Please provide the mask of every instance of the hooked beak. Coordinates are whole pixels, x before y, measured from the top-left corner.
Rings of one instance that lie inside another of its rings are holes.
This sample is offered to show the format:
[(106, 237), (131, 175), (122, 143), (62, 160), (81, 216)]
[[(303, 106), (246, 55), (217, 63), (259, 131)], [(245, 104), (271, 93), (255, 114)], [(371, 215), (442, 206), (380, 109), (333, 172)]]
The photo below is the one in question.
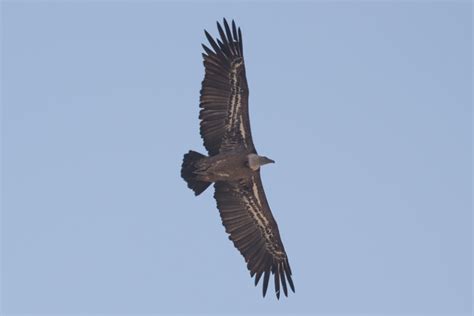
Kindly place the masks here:
[(261, 164), (275, 163), (275, 161), (266, 157), (263, 157), (263, 161), (262, 161), (263, 163)]

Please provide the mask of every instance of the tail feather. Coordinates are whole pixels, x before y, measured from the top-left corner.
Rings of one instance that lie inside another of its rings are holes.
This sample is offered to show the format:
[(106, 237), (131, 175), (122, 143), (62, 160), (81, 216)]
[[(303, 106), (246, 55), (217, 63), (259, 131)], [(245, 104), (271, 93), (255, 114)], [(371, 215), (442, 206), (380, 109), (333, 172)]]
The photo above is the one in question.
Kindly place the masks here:
[(181, 171), (181, 177), (186, 181), (189, 188), (193, 190), (196, 196), (202, 193), (212, 183), (210, 182), (200, 181), (196, 179), (196, 175), (194, 172), (196, 169), (195, 163), (206, 156), (191, 150), (183, 156), (183, 161)]

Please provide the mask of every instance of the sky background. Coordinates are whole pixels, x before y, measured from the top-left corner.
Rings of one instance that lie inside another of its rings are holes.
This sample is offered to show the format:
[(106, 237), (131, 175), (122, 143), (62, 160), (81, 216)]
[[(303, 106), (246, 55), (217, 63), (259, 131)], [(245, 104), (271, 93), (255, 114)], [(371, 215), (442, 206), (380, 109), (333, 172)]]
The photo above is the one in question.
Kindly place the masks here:
[[(1, 259), (1, 310), (5, 315), (17, 313), (204, 314), (314, 314), (469, 315), (472, 304), (471, 124), (472, 116), (472, 4), (468, 1), (423, 1), (280, 3), (269, 2), (202, 3), (131, 2), (45, 2), (2, 1), (1, 12), (2, 166)], [(255, 288), (240, 254), (226, 237), (210, 188), (197, 199), (179, 176), (182, 154), (190, 149), (205, 152), (198, 131), (198, 100), (203, 71), (200, 44), (205, 41), (204, 28), (217, 35), (216, 20), (233, 17), (242, 28), (250, 97), (250, 113), (254, 142), (259, 152), (276, 160), (276, 164), (265, 167), (261, 177), (292, 266), (296, 293), (276, 301), (271, 283), (268, 297), (262, 299), (260, 287)]]

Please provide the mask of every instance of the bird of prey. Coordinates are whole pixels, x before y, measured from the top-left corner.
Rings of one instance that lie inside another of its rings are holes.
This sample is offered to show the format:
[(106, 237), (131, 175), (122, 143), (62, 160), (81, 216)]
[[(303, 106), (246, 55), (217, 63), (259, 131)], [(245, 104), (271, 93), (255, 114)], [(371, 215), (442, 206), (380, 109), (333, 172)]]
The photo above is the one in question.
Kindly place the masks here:
[(255, 280), (256, 286), (263, 275), (263, 296), (265, 296), (271, 275), (273, 274), (276, 297), (280, 298), (280, 284), (284, 293), (288, 297), (288, 286), (295, 292), (290, 265), (279, 232), (277, 224), (272, 214), (263, 189), (260, 173), (260, 166), (275, 162), (264, 156), (258, 155), (252, 140), (249, 118), (248, 105), (249, 92), (246, 79), (241, 29), (232, 20), (231, 27), (224, 18), (223, 27), (217, 23), (220, 38), (215, 39), (205, 30), (205, 34), (212, 48), (202, 45), (205, 73), (200, 96), (200, 133), (209, 155), (207, 156), (191, 150), (184, 155), (180, 174), (197, 196), (213, 183), (215, 190), (214, 194), (222, 221), (229, 238), (244, 257), (251, 275)]

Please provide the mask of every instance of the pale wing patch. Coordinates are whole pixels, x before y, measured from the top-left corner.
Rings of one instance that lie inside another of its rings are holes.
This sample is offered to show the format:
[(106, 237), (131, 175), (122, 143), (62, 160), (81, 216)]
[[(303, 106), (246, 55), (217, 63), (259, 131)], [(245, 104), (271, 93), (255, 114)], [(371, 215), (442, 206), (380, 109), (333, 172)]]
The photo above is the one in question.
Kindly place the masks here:
[(261, 203), (259, 194), (257, 186), (255, 181), (252, 181), (252, 187), (253, 193), (255, 197), (260, 208), (262, 207), (262, 203)]
[[(239, 74), (242, 69), (244, 63), (242, 58), (238, 58), (232, 62), (231, 66), (231, 70), (229, 74), (230, 86), (231, 90), (230, 105), (230, 111), (227, 126), (227, 132), (230, 133), (233, 131), (239, 131), (242, 139), (246, 139), (246, 134), (242, 117), (242, 95), (243, 91), (240, 85), (239, 78)], [(244, 141), (243, 143), (244, 147), (247, 147), (247, 143)]]
[[(246, 140), (246, 134), (244, 126), (243, 121), (241, 118), (240, 121), (239, 129), (244, 140), (245, 138)], [(245, 144), (244, 144), (245, 146), (247, 145)]]
[(284, 251), (278, 247), (274, 233), (271, 224), (269, 220), (262, 211), (262, 203), (256, 181), (252, 178), (252, 190), (250, 195), (243, 195), (242, 199), (245, 205), (251, 216), (255, 221), (265, 240), (266, 246), (269, 252), (273, 254), (275, 258), (282, 259), (286, 258), (286, 255)]

